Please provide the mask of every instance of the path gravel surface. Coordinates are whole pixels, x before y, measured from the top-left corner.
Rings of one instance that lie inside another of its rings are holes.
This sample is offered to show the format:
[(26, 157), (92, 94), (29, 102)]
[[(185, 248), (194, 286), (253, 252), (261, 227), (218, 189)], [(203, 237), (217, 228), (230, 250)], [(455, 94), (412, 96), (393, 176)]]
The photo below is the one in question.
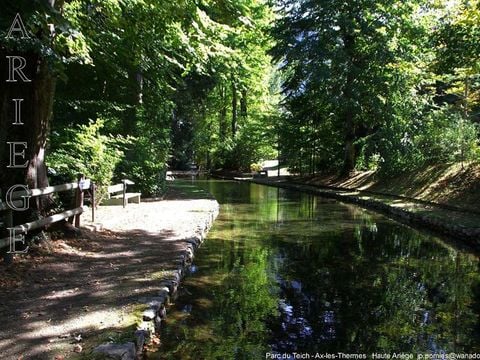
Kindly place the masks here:
[(185, 239), (194, 235), (195, 231), (218, 205), (216, 201), (203, 192), (184, 191), (174, 187), (169, 192), (165, 200), (138, 204), (130, 204), (124, 209), (120, 206), (102, 207), (98, 209), (96, 222), (103, 224), (103, 230), (95, 233), (84, 229), (78, 238), (52, 240), (32, 249), (26, 256), (16, 256), (14, 264), (8, 267), (0, 262), (0, 359), (73, 359), (87, 352), (100, 343), (120, 337), (129, 332), (134, 325), (131, 314), (139, 299), (150, 296), (158, 291), (160, 279), (175, 267), (175, 261), (186, 247)]

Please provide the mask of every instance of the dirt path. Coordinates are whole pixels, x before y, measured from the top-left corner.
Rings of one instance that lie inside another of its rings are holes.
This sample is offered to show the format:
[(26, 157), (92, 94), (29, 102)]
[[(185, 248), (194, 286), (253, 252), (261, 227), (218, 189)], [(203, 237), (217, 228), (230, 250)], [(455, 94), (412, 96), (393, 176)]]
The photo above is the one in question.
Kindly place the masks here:
[(175, 261), (186, 246), (184, 239), (192, 236), (197, 228), (218, 205), (215, 200), (209, 198), (203, 193), (185, 193), (177, 189), (164, 201), (128, 205), (126, 210), (119, 206), (100, 207), (97, 216), (97, 222), (102, 223), (105, 229), (97, 233), (86, 231), (77, 239), (51, 241), (49, 246), (42, 246), (31, 250), (27, 256), (17, 257), (13, 266), (0, 265), (0, 359), (70, 359), (86, 353), (101, 342), (115, 340), (121, 341), (122, 337), (132, 335), (135, 322), (133, 314), (140, 298), (153, 295), (159, 288), (159, 280), (173, 268)]

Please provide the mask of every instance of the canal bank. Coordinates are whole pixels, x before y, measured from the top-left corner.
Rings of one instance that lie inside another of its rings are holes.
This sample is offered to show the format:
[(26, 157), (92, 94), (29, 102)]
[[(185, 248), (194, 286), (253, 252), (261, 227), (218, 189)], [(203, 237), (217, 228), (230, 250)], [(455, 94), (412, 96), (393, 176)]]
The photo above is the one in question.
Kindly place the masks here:
[(245, 181), (304, 192), (354, 204), (383, 213), (399, 221), (410, 224), (454, 238), (462, 244), (478, 251), (480, 247), (480, 214), (470, 209), (463, 209), (457, 206), (450, 206), (417, 199), (409, 197), (378, 193), (371, 191), (365, 191), (357, 189), (340, 188), (326, 185), (318, 185), (310, 184), (291, 177), (270, 177), (268, 178), (236, 178), (240, 181)]

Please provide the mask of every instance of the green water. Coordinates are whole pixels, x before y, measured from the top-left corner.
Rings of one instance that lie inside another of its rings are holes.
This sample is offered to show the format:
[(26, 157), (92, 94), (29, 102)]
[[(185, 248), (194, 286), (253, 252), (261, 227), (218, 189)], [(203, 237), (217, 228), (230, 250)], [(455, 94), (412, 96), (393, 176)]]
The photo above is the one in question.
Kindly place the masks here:
[(198, 181), (196, 185), (204, 188), (213, 194), (221, 205), (221, 211), (203, 246), (198, 250), (190, 273), (185, 280), (178, 299), (170, 310), (166, 324), (162, 329), (160, 351), (148, 357), (154, 359), (264, 359), (277, 355), (286, 358), (294, 352), (314, 356), (318, 353), (354, 353), (361, 354), (402, 352), (415, 354), (424, 353), (467, 353), (480, 352), (479, 320), (480, 304), (479, 258), (445, 245), (437, 238), (410, 228), (359, 207), (296, 192), (253, 184), (218, 181)]

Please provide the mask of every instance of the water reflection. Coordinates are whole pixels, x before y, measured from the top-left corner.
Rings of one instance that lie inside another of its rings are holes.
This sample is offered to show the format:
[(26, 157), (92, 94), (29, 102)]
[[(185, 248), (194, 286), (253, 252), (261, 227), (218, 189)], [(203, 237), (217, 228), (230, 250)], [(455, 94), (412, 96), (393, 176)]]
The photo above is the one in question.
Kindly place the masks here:
[(185, 282), (186, 294), (177, 301), (175, 312), (170, 312), (167, 327), (163, 329), (161, 350), (149, 358), (182, 359), (262, 359), (267, 352), (341, 352), (360, 353), (383, 352), (469, 352), (480, 351), (478, 316), (479, 312), (479, 267), (478, 258), (443, 245), (439, 240), (357, 207), (285, 190), (241, 183), (208, 181), (199, 183), (208, 190), (221, 202), (222, 210), (204, 246), (198, 251), (195, 261), (195, 269)]

